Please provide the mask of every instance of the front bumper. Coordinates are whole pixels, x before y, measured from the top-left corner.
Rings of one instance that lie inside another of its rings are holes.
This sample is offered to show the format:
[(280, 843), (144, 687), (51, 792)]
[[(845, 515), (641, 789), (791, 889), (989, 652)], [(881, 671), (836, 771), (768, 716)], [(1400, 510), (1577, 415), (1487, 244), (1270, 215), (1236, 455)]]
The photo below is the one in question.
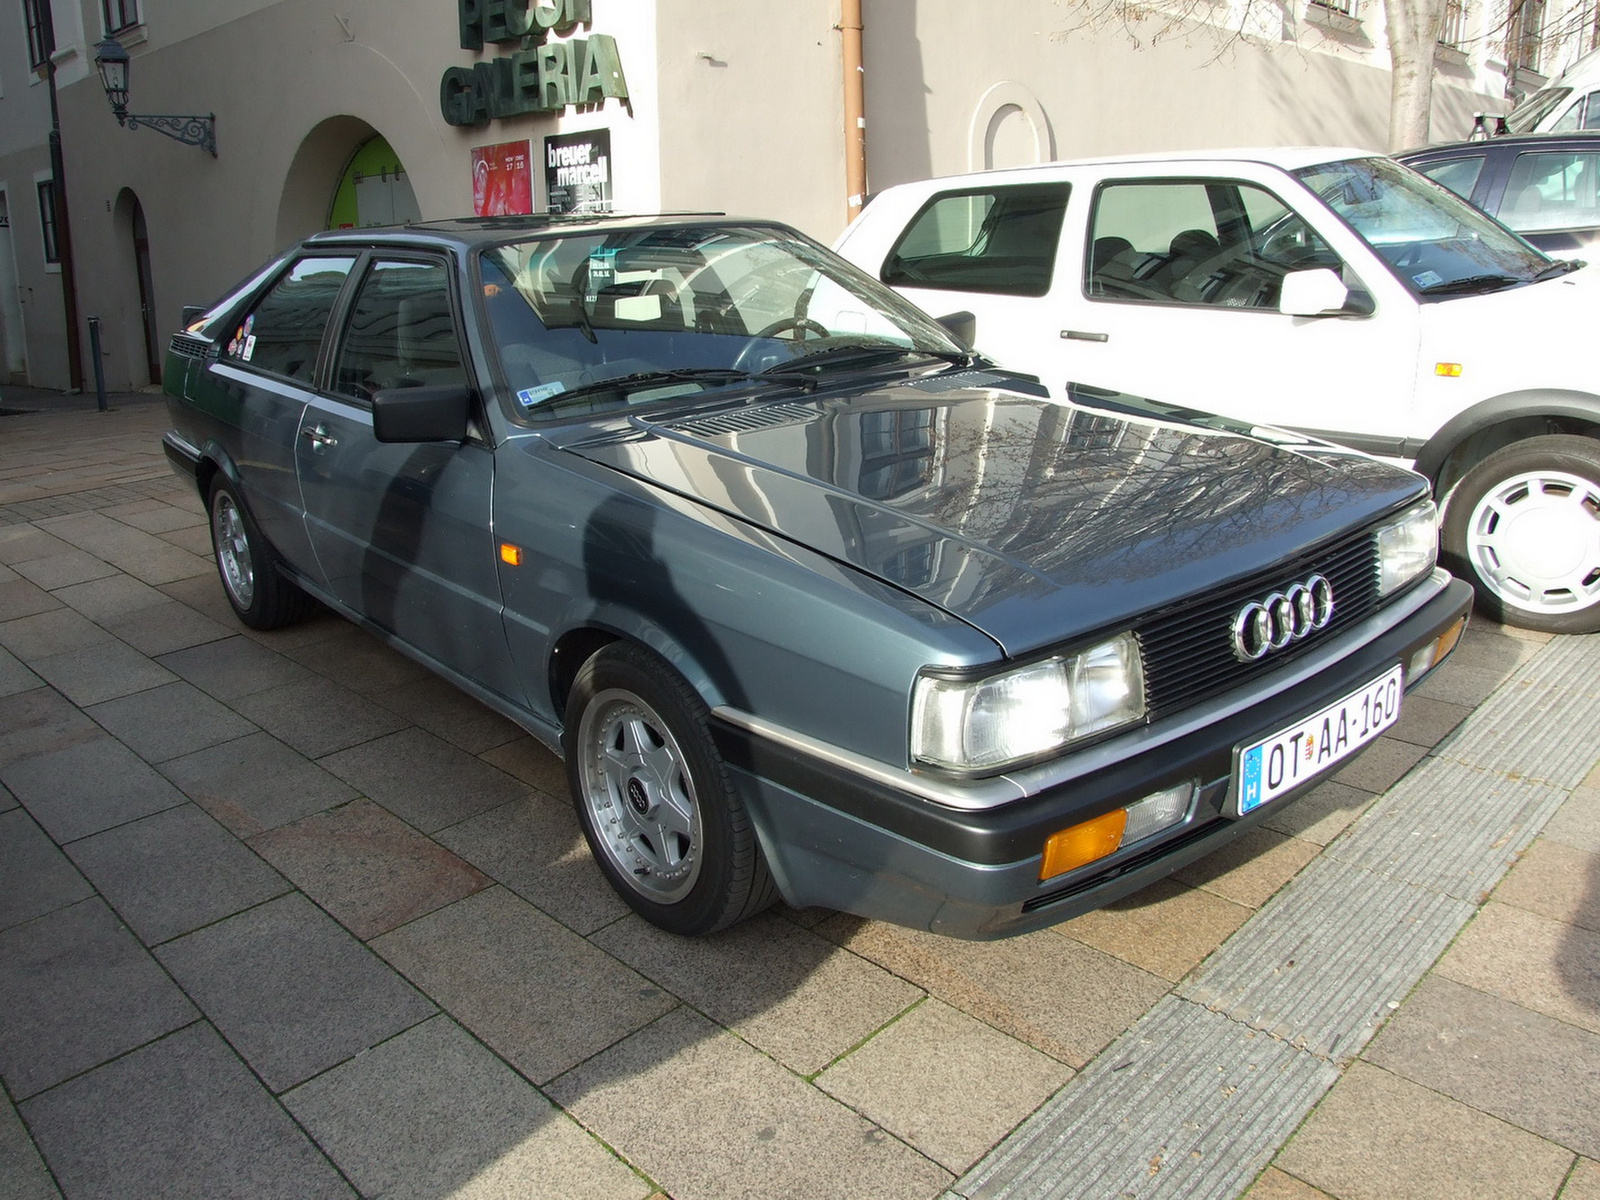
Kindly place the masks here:
[[(1099, 754), (1096, 769), (1007, 804), (976, 810), (948, 807), (720, 718), (713, 722), (713, 733), (752, 813), (770, 866), (786, 901), (797, 906), (819, 905), (963, 938), (991, 939), (1052, 925), (1127, 895), (1202, 857), (1281, 810), (1328, 777), (1321, 773), (1243, 817), (1227, 816), (1237, 750), (1358, 689), (1438, 638), (1471, 610), (1472, 590), (1464, 582), (1446, 578), (1426, 584), (1435, 593), (1397, 619), (1380, 610), (1365, 626), (1348, 632), (1329, 662), (1287, 687), (1261, 686), (1262, 696), (1218, 706), (1216, 719), (1194, 724), (1162, 741), (1153, 728), (1103, 745), (1129, 747), (1121, 757)], [(1038, 879), (1043, 844), (1051, 834), (1189, 780), (1199, 780), (1198, 797), (1187, 820), (1160, 836), (1044, 882)]]

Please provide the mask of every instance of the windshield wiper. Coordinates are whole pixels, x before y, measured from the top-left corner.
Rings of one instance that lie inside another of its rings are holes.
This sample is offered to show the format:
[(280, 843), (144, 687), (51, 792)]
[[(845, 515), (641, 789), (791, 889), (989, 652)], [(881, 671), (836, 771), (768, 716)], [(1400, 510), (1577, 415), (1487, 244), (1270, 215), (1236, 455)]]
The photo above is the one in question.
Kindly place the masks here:
[(785, 373), (793, 373), (826, 364), (838, 365), (890, 356), (897, 357), (910, 356), (939, 359), (963, 366), (970, 366), (976, 357), (969, 352), (934, 350), (888, 344), (853, 344), (826, 348), (796, 357), (760, 373), (764, 377), (780, 376)]
[(731, 368), (679, 368), (640, 372), (597, 381), (547, 396), (528, 408), (528, 412), (544, 408), (556, 408), (568, 401), (600, 393), (615, 392), (630, 392), (680, 382), (691, 382), (714, 386), (742, 382), (758, 381), (758, 376), (750, 372)]
[(1421, 295), (1433, 295), (1486, 292), (1501, 289), (1530, 281), (1522, 277), (1503, 274), (1480, 274), (1434, 284), (1420, 289)]

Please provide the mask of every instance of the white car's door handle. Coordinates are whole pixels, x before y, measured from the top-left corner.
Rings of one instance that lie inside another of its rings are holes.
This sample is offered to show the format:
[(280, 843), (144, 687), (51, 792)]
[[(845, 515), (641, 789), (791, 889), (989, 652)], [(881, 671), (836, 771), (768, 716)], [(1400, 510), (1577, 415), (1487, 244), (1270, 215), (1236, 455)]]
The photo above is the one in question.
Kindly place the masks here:
[(319, 423), (316, 427), (302, 428), (301, 435), (311, 442), (314, 450), (319, 452), (337, 444), (337, 439), (329, 434), (325, 425)]
[(1061, 339), (1086, 341), (1103, 343), (1108, 341), (1109, 335), (1105, 333), (1075, 330), (1062, 330), (1060, 334)]

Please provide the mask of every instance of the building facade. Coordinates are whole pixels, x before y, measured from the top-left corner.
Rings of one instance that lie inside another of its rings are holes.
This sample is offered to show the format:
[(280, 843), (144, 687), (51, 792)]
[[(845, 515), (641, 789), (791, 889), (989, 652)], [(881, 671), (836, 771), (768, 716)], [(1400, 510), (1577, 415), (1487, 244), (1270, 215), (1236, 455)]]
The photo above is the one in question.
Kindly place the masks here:
[[(0, 0), (0, 179), (0, 379), (54, 388), (93, 385), (89, 324), (95, 318), (105, 381), (113, 390), (158, 382), (163, 348), (185, 305), (202, 304), (295, 239), (318, 229), (490, 212), (606, 207), (619, 211), (706, 210), (775, 217), (831, 242), (852, 213), (847, 82), (864, 92), (866, 187), (979, 168), (1085, 155), (1253, 144), (1318, 143), (1382, 147), (1387, 123), (1389, 75), (1379, 0), (1362, 12), (1354, 0), (1206, 3), (1125, 24), (1121, 7), (1059, 0), (861, 0), (860, 70), (848, 70), (848, 0)], [(1496, 28), (1492, 11), (1477, 20), (1457, 5), (1458, 43), (1438, 55), (1433, 128), (1439, 138), (1464, 135), (1476, 110), (1506, 108), (1506, 39), (1460, 31)], [(130, 57), (126, 125), (119, 125), (95, 65), (96, 45), (113, 34)], [(215, 152), (162, 135), (152, 115), (214, 116)], [(53, 197), (66, 197), (65, 228)], [(1521, 88), (1540, 81), (1521, 67)]]

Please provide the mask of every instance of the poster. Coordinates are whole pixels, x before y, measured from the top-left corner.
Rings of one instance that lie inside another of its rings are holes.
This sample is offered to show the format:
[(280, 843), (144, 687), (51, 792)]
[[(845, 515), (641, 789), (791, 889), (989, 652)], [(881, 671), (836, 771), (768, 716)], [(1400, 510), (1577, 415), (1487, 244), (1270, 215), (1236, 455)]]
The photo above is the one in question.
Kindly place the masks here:
[(531, 148), (528, 140), (472, 148), (474, 213), (480, 216), (526, 214), (533, 212), (532, 197)]
[(556, 135), (544, 138), (544, 165), (548, 211), (553, 213), (576, 212), (611, 212), (613, 196), (609, 129)]

